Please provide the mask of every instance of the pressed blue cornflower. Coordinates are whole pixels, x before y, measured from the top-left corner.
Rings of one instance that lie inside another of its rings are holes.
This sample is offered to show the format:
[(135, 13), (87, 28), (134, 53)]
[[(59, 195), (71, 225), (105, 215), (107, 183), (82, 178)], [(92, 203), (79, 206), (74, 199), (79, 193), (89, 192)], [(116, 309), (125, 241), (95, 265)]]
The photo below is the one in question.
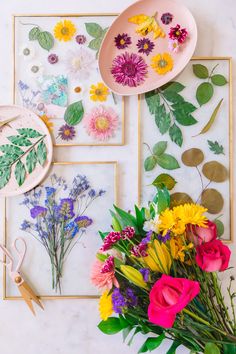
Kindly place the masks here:
[(20, 228), (21, 230), (26, 231), (28, 229), (30, 229), (31, 225), (27, 220), (24, 220), (21, 225)]
[(46, 196), (49, 197), (55, 193), (56, 191), (56, 189), (52, 187), (47, 187), (49, 186), (45, 187), (46, 192)]
[(139, 270), (143, 277), (143, 280), (146, 282), (148, 282), (150, 273), (150, 270), (147, 268), (143, 268), (139, 269)]
[(123, 309), (126, 305), (125, 297), (123, 296), (118, 288), (115, 288), (112, 294), (112, 299), (113, 309), (115, 313), (121, 314)]
[(37, 218), (38, 216), (42, 216), (46, 214), (47, 212), (47, 208), (41, 207), (43, 206), (36, 205), (31, 209), (30, 210), (30, 214), (33, 219)]

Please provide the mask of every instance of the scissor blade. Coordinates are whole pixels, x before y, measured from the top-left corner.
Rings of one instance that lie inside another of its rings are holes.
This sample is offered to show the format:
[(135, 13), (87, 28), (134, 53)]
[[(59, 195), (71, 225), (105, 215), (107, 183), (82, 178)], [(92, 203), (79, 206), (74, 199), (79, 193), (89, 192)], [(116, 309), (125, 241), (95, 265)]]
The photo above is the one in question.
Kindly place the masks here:
[(35, 313), (31, 299), (28, 294), (27, 290), (24, 288), (23, 284), (18, 287), (21, 294), (24, 300), (27, 304), (30, 309), (34, 315), (35, 316), (36, 314)]
[(39, 306), (44, 310), (44, 308), (42, 304), (39, 299), (34, 292), (26, 282), (24, 281), (20, 287), (23, 287), (25, 292), (30, 300), (32, 300)]

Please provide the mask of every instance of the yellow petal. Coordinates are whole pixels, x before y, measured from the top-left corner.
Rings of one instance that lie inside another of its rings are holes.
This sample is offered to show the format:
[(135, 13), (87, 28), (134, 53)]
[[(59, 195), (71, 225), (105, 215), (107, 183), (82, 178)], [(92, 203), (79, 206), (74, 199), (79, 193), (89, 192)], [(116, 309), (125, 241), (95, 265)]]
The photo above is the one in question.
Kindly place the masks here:
[(150, 17), (143, 14), (140, 14), (129, 18), (128, 21), (131, 23), (138, 24), (138, 25), (146, 21), (146, 20)]
[(136, 269), (130, 266), (126, 265), (121, 265), (120, 268), (122, 272), (126, 277), (129, 280), (136, 285), (142, 288), (147, 289), (148, 289), (148, 287), (146, 283), (144, 282), (142, 274)]

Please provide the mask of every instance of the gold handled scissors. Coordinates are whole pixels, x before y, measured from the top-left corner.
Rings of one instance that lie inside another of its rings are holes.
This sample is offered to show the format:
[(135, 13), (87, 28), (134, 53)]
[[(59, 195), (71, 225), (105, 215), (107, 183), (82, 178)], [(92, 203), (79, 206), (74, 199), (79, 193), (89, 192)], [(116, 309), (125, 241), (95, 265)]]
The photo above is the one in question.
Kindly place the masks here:
[[(35, 315), (35, 311), (32, 302), (33, 301), (44, 310), (44, 308), (42, 304), (37, 296), (24, 279), (20, 272), (21, 267), (25, 257), (27, 248), (25, 240), (22, 238), (16, 238), (13, 243), (12, 246), (18, 256), (18, 263), (14, 271), (13, 269), (14, 259), (12, 255), (7, 248), (0, 244), (0, 248), (1, 248), (5, 257), (4, 261), (1, 261), (7, 269), (12, 280), (18, 288), (23, 298), (34, 315)], [(17, 247), (17, 243), (22, 243), (21, 250)]]

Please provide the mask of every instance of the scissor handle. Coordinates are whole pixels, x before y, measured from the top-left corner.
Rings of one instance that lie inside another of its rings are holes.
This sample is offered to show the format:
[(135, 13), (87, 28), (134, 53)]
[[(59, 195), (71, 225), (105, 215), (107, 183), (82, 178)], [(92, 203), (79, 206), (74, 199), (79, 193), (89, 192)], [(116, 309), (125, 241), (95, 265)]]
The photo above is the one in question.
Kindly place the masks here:
[[(0, 245), (1, 250), (2, 249), (4, 256), (5, 254), (6, 260), (7, 261), (0, 260), (0, 262), (6, 266), (8, 268), (9, 272), (12, 272), (13, 270), (13, 265), (14, 259), (7, 249), (8, 248), (4, 247), (1, 243)], [(7, 260), (8, 258), (8, 262)]]
[[(16, 252), (19, 258), (19, 260), (15, 270), (15, 272), (19, 272), (25, 257), (26, 252), (27, 248), (26, 241), (22, 238), (20, 237), (15, 239), (12, 245), (12, 247)], [(17, 246), (17, 242), (19, 245), (19, 240), (23, 245), (23, 246), (20, 250)]]

